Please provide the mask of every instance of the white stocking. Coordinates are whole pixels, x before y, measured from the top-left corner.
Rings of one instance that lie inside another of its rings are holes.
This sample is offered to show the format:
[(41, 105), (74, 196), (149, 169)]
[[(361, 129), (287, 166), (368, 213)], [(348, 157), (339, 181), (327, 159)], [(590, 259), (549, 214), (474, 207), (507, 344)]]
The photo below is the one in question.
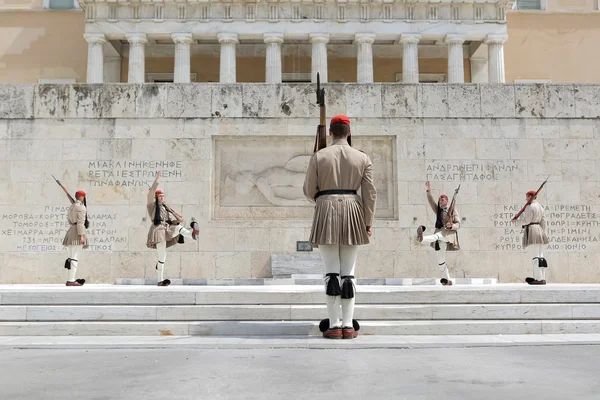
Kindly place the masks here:
[[(339, 249), (339, 245), (319, 245), (320, 252), (325, 268), (326, 274), (331, 273), (340, 274), (341, 269), (340, 264)], [(328, 316), (330, 323), (330, 328), (337, 327), (341, 327), (341, 321), (340, 296), (331, 296), (327, 295), (327, 302)], [(325, 286), (330, 279), (339, 279), (339, 275), (338, 277), (325, 277)]]
[(539, 258), (543, 258), (543, 244), (534, 244), (529, 246), (532, 259), (533, 276), (535, 280), (545, 280), (545, 268), (539, 268)]
[(448, 268), (446, 262), (445, 255), (447, 248), (447, 243), (445, 242), (440, 241), (439, 244), (440, 250), (436, 250), (437, 259), (439, 268), (442, 273), (443, 277), (450, 281), (450, 277)]
[(184, 226), (180, 224), (175, 227), (175, 232), (185, 237), (192, 238), (192, 231), (189, 230), (184, 227)]
[(76, 273), (78, 265), (78, 257), (80, 252), (84, 247), (81, 245), (75, 245), (71, 246), (67, 246), (68, 256), (71, 259), (70, 264), (71, 268), (68, 271), (68, 282), (75, 282), (76, 277)]
[(166, 242), (158, 242), (157, 244), (156, 242), (157, 258), (157, 263), (156, 265), (158, 283), (164, 280), (164, 267), (166, 259)]
[[(341, 276), (341, 277), (348, 276), (354, 276), (355, 272), (355, 267), (358, 250), (358, 246), (340, 246)], [(353, 321), (355, 301), (355, 297), (348, 299), (341, 299), (342, 309), (342, 327), (353, 327)], [(354, 288), (354, 292), (356, 292), (355, 287), (356, 278), (351, 279)]]

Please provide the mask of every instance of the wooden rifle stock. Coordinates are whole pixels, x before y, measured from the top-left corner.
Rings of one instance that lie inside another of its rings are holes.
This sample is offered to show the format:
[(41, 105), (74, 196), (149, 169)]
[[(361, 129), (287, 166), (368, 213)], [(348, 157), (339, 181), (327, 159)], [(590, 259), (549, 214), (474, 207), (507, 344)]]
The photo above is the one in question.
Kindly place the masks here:
[(165, 207), (168, 212), (175, 216), (175, 218), (179, 220), (183, 220), (183, 217), (177, 213), (172, 209), (165, 203), (163, 201), (163, 206)]
[(448, 209), (448, 212), (449, 222), (454, 223), (453, 219), (454, 217), (456, 205), (456, 197), (460, 189), (460, 185), (461, 187), (460, 183), (458, 187), (455, 191), (452, 200)]
[(320, 88), (320, 76), (317, 72), (317, 88), (316, 92), (317, 102), (320, 108), (320, 120), (317, 129), (314, 147), (314, 153), (326, 147), (327, 146), (326, 135), (326, 114), (325, 97), (325, 93), (324, 88)]
[(58, 185), (60, 186), (67, 196), (69, 200), (71, 203), (72, 205), (75, 201), (75, 199), (70, 195), (68, 191), (54, 175), (51, 175), (55, 180)]
[[(512, 219), (511, 221), (516, 221), (521, 215), (525, 210), (528, 205), (530, 205), (531, 201), (528, 201)], [(550, 176), (548, 176), (538, 189), (535, 194), (532, 198), (532, 201), (538, 195), (547, 182)]]

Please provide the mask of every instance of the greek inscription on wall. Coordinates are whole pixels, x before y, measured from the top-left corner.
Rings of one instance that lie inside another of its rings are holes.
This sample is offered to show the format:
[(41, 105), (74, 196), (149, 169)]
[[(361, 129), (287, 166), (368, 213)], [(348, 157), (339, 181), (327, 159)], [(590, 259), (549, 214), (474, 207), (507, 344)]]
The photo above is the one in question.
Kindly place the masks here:
[(501, 160), (495, 161), (455, 161), (451, 160), (443, 161), (434, 161), (427, 162), (426, 171), (426, 179), (433, 181), (465, 181), (470, 182), (511, 180), (513, 175), (521, 172), (520, 167), (517, 162), (508, 160), (506, 161)]
[[(19, 212), (15, 213), (3, 213), (0, 217), (0, 232), (6, 243), (2, 250), (10, 251), (31, 252), (64, 252), (62, 241), (69, 227), (67, 219), (68, 206), (56, 206), (49, 205), (28, 213)], [(128, 241), (127, 230), (118, 229), (123, 225), (118, 223), (117, 214), (92, 212), (87, 215), (91, 225), (87, 231), (89, 249), (95, 251), (118, 251), (127, 249)]]
[[(549, 240), (548, 250), (579, 251), (595, 251), (600, 249), (600, 212), (590, 205), (545, 205), (546, 230)], [(494, 215), (494, 227), (498, 228), (498, 239), (495, 246), (495, 250), (521, 250), (522, 231), (520, 220), (515, 224), (510, 223), (513, 216), (521, 209), (522, 205), (514, 205), (512, 206), (503, 206), (502, 210)]]
[(151, 185), (154, 179), (157, 170), (162, 170), (162, 177), (171, 181), (183, 181), (182, 168), (182, 161), (124, 161), (102, 160), (88, 162), (87, 174), (84, 179), (90, 182), (90, 185), (94, 187), (101, 186), (112, 186), (133, 187), (138, 186), (147, 187)]

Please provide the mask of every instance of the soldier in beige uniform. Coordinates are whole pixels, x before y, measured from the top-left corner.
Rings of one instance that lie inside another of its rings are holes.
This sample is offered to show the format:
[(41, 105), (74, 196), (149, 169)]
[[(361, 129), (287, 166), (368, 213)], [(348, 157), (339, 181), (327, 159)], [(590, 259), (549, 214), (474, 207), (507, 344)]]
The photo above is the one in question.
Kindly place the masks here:
[(445, 286), (451, 286), (453, 283), (450, 277), (449, 270), (446, 263), (445, 256), (446, 251), (458, 251), (460, 248), (458, 237), (458, 229), (460, 229), (460, 218), (456, 209), (451, 221), (449, 220), (448, 209), (448, 198), (444, 193), (440, 196), (437, 204), (431, 194), (431, 189), (430, 182), (426, 181), (426, 187), (427, 199), (430, 207), (436, 215), (435, 229), (434, 234), (425, 236), (422, 233), (426, 230), (425, 226), (419, 226), (417, 230), (417, 241), (424, 243), (429, 243), (436, 251), (438, 265), (444, 277), (439, 281)]
[(547, 262), (543, 255), (543, 249), (549, 242), (547, 235), (545, 231), (546, 225), (543, 206), (538, 203), (536, 199), (537, 198), (535, 189), (526, 193), (526, 199), (528, 204), (525, 209), (523, 215), (522, 224), (523, 230), (522, 247), (525, 248), (529, 247), (532, 255), (532, 264), (534, 277), (527, 277), (526, 282), (531, 285), (546, 285), (546, 274)]
[[(164, 202), (164, 194), (162, 190), (158, 190), (158, 181), (162, 173), (158, 170), (154, 183), (150, 188), (147, 196), (147, 211), (152, 223), (149, 230), (147, 240), (147, 248), (157, 249), (157, 261), (156, 268), (157, 272), (158, 286), (169, 286), (171, 282), (169, 279), (164, 279), (164, 268), (166, 260), (166, 249), (179, 243), (183, 243), (183, 236), (197, 240), (198, 230), (198, 224), (192, 219), (191, 226), (193, 231), (188, 230), (182, 225), (183, 219), (172, 211)], [(171, 214), (175, 219), (171, 220)]]
[[(334, 137), (332, 145), (315, 153), (310, 160), (304, 184), (304, 194), (311, 201), (316, 202), (310, 238), (310, 243), (319, 247), (326, 272), (325, 278), (329, 327), (323, 334), (325, 338), (355, 338), (357, 334), (353, 324), (355, 296), (355, 265), (359, 245), (368, 244), (372, 231), (376, 200), (376, 190), (373, 183), (372, 162), (366, 154), (351, 147), (346, 139), (350, 136), (350, 120), (344, 114), (331, 118), (329, 134)], [(356, 193), (361, 189), (361, 197)]]
[(67, 213), (68, 222), (70, 226), (63, 240), (63, 245), (67, 247), (68, 257), (64, 264), (65, 268), (69, 270), (66, 286), (81, 286), (85, 283), (85, 279), (75, 279), (77, 270), (79, 253), (88, 247), (86, 233), (86, 229), (89, 225), (87, 217), (87, 210), (85, 204), (86, 193), (80, 190), (75, 193), (75, 202), (72, 203)]

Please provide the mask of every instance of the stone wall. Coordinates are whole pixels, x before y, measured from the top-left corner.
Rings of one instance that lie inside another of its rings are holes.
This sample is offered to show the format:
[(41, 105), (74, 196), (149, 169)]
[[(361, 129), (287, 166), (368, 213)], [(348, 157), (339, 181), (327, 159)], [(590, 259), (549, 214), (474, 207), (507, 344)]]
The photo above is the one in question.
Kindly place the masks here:
[[(270, 254), (295, 251), (297, 240), (307, 240), (312, 207), (302, 197), (301, 186), (319, 118), (312, 85), (237, 84), (141, 85), (116, 84), (112, 85), (0, 85), (0, 260), (0, 283), (56, 283), (65, 281), (63, 238), (68, 200), (53, 180), (52, 173), (72, 192), (80, 188), (88, 192), (91, 249), (80, 256), (80, 275), (92, 282), (114, 282), (115, 278), (154, 277), (155, 254), (144, 246), (149, 222), (144, 206), (148, 188), (157, 169), (165, 171), (160, 185), (166, 192), (166, 201), (187, 219), (195, 215), (201, 226), (201, 238), (169, 250), (166, 276), (191, 278), (270, 277)], [(458, 277), (496, 277), (502, 282), (518, 282), (531, 272), (529, 257), (520, 247), (520, 230), (508, 224), (513, 213), (523, 205), (525, 191), (536, 187), (550, 174), (550, 179), (540, 199), (547, 209), (551, 242), (547, 252), (549, 280), (565, 282), (600, 282), (600, 160), (600, 85), (381, 85), (331, 84), (326, 85), (328, 116), (345, 112), (351, 117), (355, 146), (372, 156), (380, 199), (373, 241), (360, 252), (357, 277), (422, 277), (439, 275), (433, 250), (413, 242), (416, 227), (421, 224), (431, 227), (435, 217), (425, 204), (424, 180), (431, 179), (435, 197), (442, 192), (449, 194), (461, 183), (459, 200), (461, 252), (449, 254), (449, 262)]]

